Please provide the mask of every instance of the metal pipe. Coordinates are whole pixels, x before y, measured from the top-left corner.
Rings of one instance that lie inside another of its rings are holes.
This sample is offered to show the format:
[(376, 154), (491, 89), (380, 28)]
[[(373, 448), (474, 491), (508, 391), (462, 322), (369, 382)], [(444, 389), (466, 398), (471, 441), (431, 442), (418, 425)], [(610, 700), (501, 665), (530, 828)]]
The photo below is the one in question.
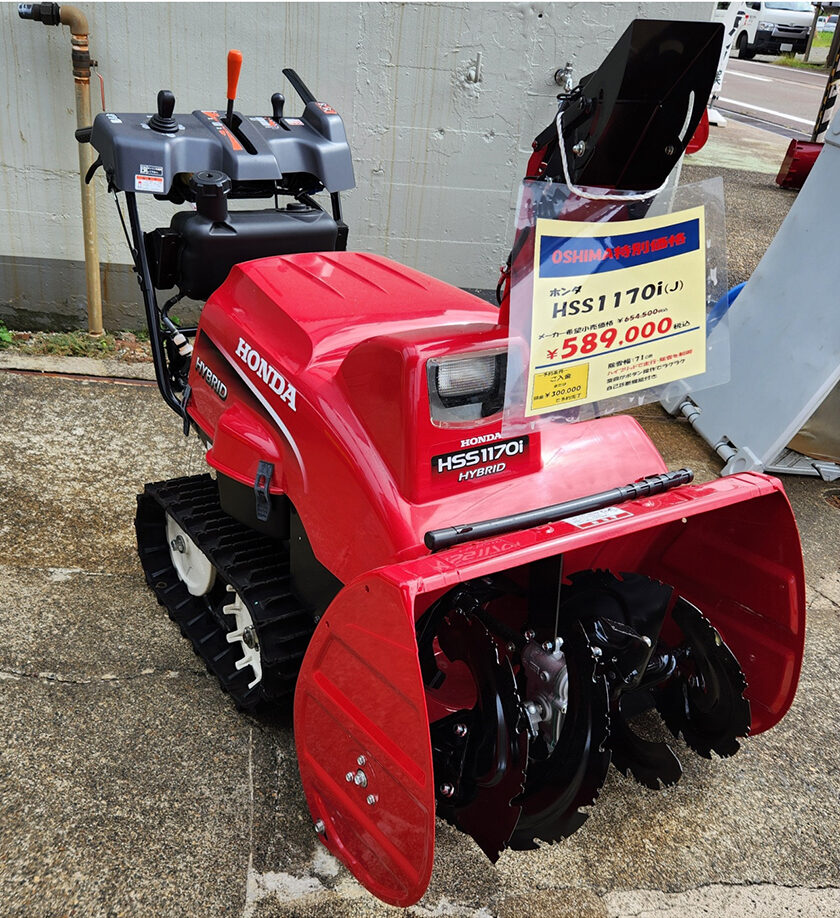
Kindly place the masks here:
[[(48, 2), (32, 4), (19, 4), (18, 13), (21, 18), (42, 22), (46, 25), (66, 24), (71, 30), (71, 54), (75, 87), (77, 128), (89, 128), (92, 122), (90, 98), (90, 73), (92, 64), (89, 52), (89, 26), (84, 12), (73, 6), (60, 6), (56, 3)], [(93, 150), (88, 143), (78, 143), (87, 295), (88, 330), (91, 335), (101, 335), (103, 331), (100, 269), (94, 187), (85, 183), (85, 177), (93, 161)]]
[[(88, 330), (91, 335), (101, 335), (103, 330), (101, 288), (95, 196), (94, 185), (85, 183), (85, 177), (93, 161), (93, 149), (90, 144), (78, 143), (87, 295)], [(89, 29), (86, 17), (77, 7), (61, 5), (60, 10), (60, 21), (69, 27), (71, 32), (71, 53), (75, 86), (77, 127), (88, 128), (92, 123), (90, 95), (91, 60), (89, 52)]]

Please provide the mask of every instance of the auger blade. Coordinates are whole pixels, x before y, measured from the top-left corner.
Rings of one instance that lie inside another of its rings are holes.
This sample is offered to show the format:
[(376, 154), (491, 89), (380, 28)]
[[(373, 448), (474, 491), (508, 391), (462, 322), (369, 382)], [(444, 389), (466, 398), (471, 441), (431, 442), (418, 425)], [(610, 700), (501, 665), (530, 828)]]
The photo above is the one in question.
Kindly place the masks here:
[(541, 760), (533, 758), (529, 766), (522, 802), (522, 814), (509, 843), (512, 848), (526, 850), (536, 848), (536, 840), (552, 842), (568, 837), (580, 828), (588, 816), (579, 809), (594, 803), (606, 777), (610, 762), (610, 752), (607, 742), (609, 731), (609, 697), (606, 679), (596, 674), (596, 661), (582, 628), (576, 623), (564, 637), (563, 651), (566, 656), (569, 678), (569, 694), (568, 709), (558, 741), (549, 755)]
[(456, 826), (472, 837), (493, 863), (504, 849), (520, 817), (521, 807), (517, 801), (523, 791), (528, 760), (529, 735), (522, 722), (521, 705), (513, 671), (507, 657), (500, 660), (495, 642), (486, 627), (473, 616), (458, 612), (449, 612), (437, 633), (440, 647), (450, 661), (462, 661), (470, 670), (478, 692), (478, 702), (471, 719), (473, 725), (464, 754), (464, 776), (451, 809), (444, 804), (441, 808)]
[(688, 746), (705, 758), (711, 758), (712, 750), (722, 757), (731, 756), (741, 747), (737, 738), (749, 735), (751, 721), (750, 706), (744, 695), (747, 685), (746, 680), (737, 660), (718, 632), (696, 607), (681, 597), (674, 606), (672, 617), (686, 639), (677, 653), (679, 660), (676, 672), (668, 681), (654, 691), (656, 704), (667, 726), (675, 736), (682, 734)]
[(640, 784), (653, 790), (676, 784), (682, 776), (682, 768), (678, 759), (669, 745), (663, 742), (648, 741), (638, 736), (629, 724), (624, 714), (622, 702), (626, 700), (626, 695), (619, 699), (618, 706), (611, 719), (609, 741), (612, 751), (612, 762), (619, 771), (626, 775), (631, 775)]

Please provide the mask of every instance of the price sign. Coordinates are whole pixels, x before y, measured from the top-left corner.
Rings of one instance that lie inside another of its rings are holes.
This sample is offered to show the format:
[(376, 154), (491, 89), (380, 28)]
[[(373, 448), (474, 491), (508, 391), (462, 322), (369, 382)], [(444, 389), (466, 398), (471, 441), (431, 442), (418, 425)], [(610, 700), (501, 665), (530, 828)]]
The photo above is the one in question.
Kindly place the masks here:
[(706, 288), (704, 207), (697, 207), (677, 213), (621, 223), (591, 223), (537, 219), (534, 264), (534, 286), (526, 415), (531, 416), (623, 395), (705, 372), (706, 366)]

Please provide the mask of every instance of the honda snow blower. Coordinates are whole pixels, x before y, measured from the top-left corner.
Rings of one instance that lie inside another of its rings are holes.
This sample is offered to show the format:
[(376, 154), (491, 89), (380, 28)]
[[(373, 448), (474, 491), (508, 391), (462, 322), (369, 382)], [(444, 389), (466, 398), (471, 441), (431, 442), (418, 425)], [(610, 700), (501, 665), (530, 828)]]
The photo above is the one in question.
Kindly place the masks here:
[[(286, 69), (304, 107), (299, 117), (288, 117), (282, 94), (272, 96), (272, 114), (248, 117), (234, 111), (235, 71), (226, 109), (174, 114), (174, 95), (162, 90), (155, 115), (100, 113), (89, 134), (113, 193), (124, 192), (161, 395), (205, 446), (211, 473), (149, 484), (138, 498), (136, 532), (147, 583), (209, 669), (241, 708), (293, 701), (300, 775), (315, 829), (322, 841), (378, 898), (405, 907), (424, 894), (432, 869), (436, 813), (472, 837), (493, 862), (505, 848), (526, 849), (563, 838), (581, 827), (612, 763), (651, 788), (676, 783), (682, 770), (672, 748), (634, 733), (630, 718), (649, 707), (700, 756), (733, 755), (741, 738), (776, 725), (793, 701), (805, 638), (803, 570), (797, 530), (785, 494), (776, 479), (749, 473), (694, 486), (687, 470), (671, 472), (637, 422), (628, 416), (546, 425), (519, 436), (506, 436), (502, 423), (508, 340), (507, 311), (381, 256), (348, 252), (339, 194), (355, 184), (342, 118)], [(701, 116), (714, 76), (722, 30), (715, 24), (638, 21), (626, 32), (602, 66), (561, 97), (562, 121), (539, 136), (529, 172), (538, 179), (558, 179), (563, 157), (574, 181), (609, 188), (657, 188), (678, 161)], [(166, 227), (141, 231), (137, 194), (183, 205)], [(178, 328), (168, 313), (182, 295), (206, 301), (197, 328)], [(228, 209), (231, 199), (262, 203), (262, 209)], [(175, 291), (160, 307), (156, 291)]]

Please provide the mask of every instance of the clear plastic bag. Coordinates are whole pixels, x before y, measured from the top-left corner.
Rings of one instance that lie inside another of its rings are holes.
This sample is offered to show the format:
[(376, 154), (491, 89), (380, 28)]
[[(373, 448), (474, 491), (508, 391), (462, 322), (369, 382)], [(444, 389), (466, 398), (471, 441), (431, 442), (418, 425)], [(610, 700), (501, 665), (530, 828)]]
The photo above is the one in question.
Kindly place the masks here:
[(511, 262), (510, 333), (505, 402), (505, 429), (534, 428), (545, 415), (554, 420), (575, 421), (616, 413), (683, 390), (697, 390), (729, 380), (729, 337), (726, 304), (725, 219), (722, 180), (715, 179), (661, 193), (651, 200), (622, 199), (622, 192), (610, 193), (608, 200), (581, 198), (561, 183), (523, 181), (518, 205), (515, 241)]

